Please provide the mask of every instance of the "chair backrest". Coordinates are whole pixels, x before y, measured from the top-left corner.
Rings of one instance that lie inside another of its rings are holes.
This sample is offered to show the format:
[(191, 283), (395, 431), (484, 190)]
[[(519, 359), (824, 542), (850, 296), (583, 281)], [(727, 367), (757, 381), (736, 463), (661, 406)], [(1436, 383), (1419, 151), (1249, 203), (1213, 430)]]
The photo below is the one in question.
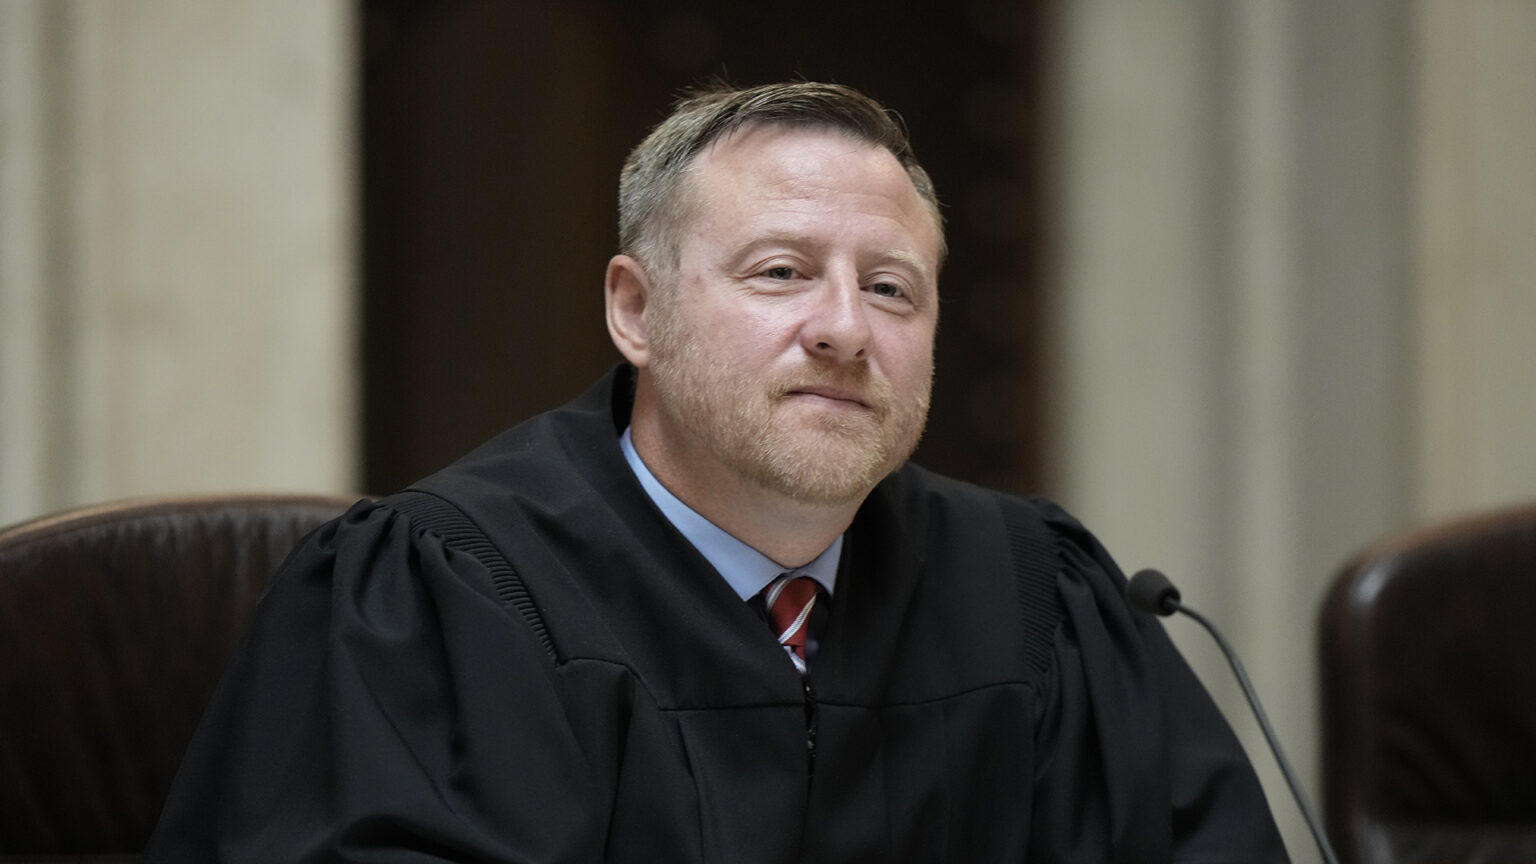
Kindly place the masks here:
[(1323, 605), (1319, 632), (1324, 810), (1329, 830), (1343, 860), (1356, 864), (1536, 861), (1536, 504), (1415, 530), (1391, 537), (1361, 552), (1343, 568)]
[(305, 495), (242, 495), (164, 498), (116, 503), (66, 512), (0, 529), (0, 856), (118, 855), (132, 861), (147, 841), (184, 750), (222, 671), (248, 626), (257, 600), (280, 562), (304, 534), (341, 513), (358, 498)]

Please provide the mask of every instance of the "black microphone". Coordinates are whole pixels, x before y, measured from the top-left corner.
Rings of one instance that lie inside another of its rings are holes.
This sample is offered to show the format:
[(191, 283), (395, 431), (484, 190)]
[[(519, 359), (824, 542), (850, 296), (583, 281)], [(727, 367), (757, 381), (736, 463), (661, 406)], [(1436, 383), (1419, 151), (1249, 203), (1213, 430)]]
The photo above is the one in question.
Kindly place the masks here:
[(1338, 860), (1292, 769), (1255, 691), (1237, 655), (1217, 628), (1200, 613), (1182, 604), (1179, 591), (1163, 573), (1154, 569), (1144, 569), (1131, 576), (1124, 593), (1128, 602), (1137, 611), (1164, 617), (1180, 612), (1195, 620), (1210, 633), (1227, 659), (1262, 730), (1295, 800), (1327, 864), (1338, 864)]

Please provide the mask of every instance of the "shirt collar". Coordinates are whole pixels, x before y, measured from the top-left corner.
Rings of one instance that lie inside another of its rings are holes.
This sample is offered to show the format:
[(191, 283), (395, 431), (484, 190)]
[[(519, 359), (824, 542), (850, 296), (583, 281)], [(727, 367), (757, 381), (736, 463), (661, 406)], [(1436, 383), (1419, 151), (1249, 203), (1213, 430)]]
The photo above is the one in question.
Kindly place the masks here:
[[(700, 515), (666, 489), (652, 474), (634, 448), (628, 427), (620, 437), (620, 444), (626, 460), (646, 493), (672, 525), (687, 539), (720, 574), (744, 601), (754, 597), (785, 569), (769, 558)], [(830, 596), (834, 588), (844, 539), (840, 534), (826, 550), (795, 572), (814, 578)]]

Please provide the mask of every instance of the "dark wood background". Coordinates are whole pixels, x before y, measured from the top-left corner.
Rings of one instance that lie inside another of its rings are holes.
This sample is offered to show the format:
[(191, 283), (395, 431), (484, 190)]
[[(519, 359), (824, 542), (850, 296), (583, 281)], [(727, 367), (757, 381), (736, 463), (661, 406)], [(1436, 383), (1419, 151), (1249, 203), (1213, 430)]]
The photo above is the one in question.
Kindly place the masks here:
[(1048, 448), (1041, 416), (1049, 373), (1048, 291), (1050, 236), (1046, 155), (1051, 118), (1046, 93), (1053, 20), (1048, 3), (955, 0), (731, 3), (672, 0), (438, 0), (363, 0), (360, 53), (365, 489), (383, 494), (428, 473), (508, 425), (571, 398), (620, 358), (603, 328), (602, 281), (606, 260), (616, 250), (616, 177), (625, 154), (665, 112), (678, 90), (715, 74), (742, 86), (797, 77), (841, 82), (860, 88), (901, 113), (945, 206), (951, 254), (941, 281), (942, 306), (933, 410), (917, 461), (953, 476), (1023, 492), (1047, 482)]

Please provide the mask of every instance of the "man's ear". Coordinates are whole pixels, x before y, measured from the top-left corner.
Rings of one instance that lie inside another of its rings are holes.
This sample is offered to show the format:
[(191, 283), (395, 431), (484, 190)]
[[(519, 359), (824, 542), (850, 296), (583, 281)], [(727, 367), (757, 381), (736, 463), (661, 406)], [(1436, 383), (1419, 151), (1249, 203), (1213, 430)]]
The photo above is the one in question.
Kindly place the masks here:
[(627, 255), (620, 254), (613, 257), (608, 264), (605, 281), (606, 320), (611, 339), (618, 350), (635, 368), (645, 368), (649, 362), (649, 343), (644, 314), (649, 301), (651, 288), (648, 276), (639, 261)]

